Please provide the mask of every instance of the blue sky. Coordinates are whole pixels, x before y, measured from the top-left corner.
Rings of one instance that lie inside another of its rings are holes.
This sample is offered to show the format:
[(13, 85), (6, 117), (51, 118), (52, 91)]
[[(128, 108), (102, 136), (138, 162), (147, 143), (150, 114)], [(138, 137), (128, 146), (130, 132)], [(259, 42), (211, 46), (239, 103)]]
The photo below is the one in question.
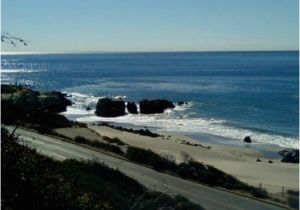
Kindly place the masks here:
[(18, 36), (30, 41), (27, 47), (19, 46), (15, 48), (2, 43), (2, 51), (60, 52), (95, 51), (184, 51), (253, 50), (298, 50), (298, 0), (183, 0), (96, 0), (2, 0), (2, 32), (8, 32), (13, 35)]

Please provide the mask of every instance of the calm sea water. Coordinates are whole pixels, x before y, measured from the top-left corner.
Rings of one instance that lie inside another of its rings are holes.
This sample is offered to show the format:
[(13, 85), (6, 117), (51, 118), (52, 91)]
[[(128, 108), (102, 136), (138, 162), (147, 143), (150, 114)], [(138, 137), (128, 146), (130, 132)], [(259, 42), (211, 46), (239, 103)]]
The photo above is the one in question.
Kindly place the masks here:
[[(214, 134), (241, 140), (245, 135), (250, 135), (256, 141), (264, 143), (274, 143), (282, 146), (297, 147), (298, 142), (299, 124), (298, 97), (299, 93), (298, 84), (299, 52), (196, 52), (194, 53), (136, 53), (104, 54), (8, 55), (2, 55), (1, 83), (13, 83), (17, 81), (22, 84), (26, 84), (36, 89), (49, 90), (61, 90), (70, 94), (74, 104), (65, 114), (70, 117), (83, 121), (94, 120), (112, 120), (118, 122), (157, 126), (163, 130)], [(105, 96), (126, 96), (126, 100), (138, 101), (145, 98), (163, 98), (175, 101), (186, 101), (190, 103), (183, 107), (177, 107), (173, 110), (160, 115), (129, 115), (113, 119), (97, 118), (92, 111), (84, 111), (87, 106), (94, 108), (98, 98)]]

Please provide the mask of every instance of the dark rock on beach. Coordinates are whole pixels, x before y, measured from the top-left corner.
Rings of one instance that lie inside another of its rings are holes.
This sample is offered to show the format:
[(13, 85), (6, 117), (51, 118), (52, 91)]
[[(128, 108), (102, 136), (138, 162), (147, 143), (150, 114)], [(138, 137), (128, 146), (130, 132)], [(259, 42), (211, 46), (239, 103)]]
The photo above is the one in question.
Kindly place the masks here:
[(127, 109), (129, 113), (134, 114), (138, 114), (137, 108), (137, 104), (136, 106), (135, 102), (128, 102), (127, 105)]
[(285, 149), (279, 152), (279, 154), (284, 158), (282, 158), (281, 162), (292, 163), (299, 163), (299, 149), (294, 149), (288, 148), (290, 149)]
[(163, 113), (166, 109), (170, 108), (174, 108), (175, 107), (173, 103), (167, 100), (161, 99), (157, 99), (153, 100), (144, 100), (140, 101), (140, 113), (146, 114), (150, 114)]
[(108, 98), (101, 98), (103, 99), (99, 99), (97, 104), (96, 107), (96, 115), (104, 117), (116, 117), (125, 115), (125, 102), (121, 100), (115, 100)]
[(251, 137), (250, 136), (246, 136), (243, 141), (246, 143), (252, 143)]

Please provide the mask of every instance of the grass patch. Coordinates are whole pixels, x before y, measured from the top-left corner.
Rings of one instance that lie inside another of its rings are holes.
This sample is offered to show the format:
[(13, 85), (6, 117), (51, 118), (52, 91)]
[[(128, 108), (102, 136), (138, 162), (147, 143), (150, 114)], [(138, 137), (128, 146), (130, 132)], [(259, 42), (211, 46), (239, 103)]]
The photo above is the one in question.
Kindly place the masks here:
[(156, 170), (160, 171), (165, 170), (173, 171), (176, 167), (176, 165), (174, 161), (171, 161), (155, 153), (150, 150), (147, 150), (135, 147), (130, 146), (127, 150), (125, 157), (132, 161), (140, 163), (151, 166), (152, 167)]

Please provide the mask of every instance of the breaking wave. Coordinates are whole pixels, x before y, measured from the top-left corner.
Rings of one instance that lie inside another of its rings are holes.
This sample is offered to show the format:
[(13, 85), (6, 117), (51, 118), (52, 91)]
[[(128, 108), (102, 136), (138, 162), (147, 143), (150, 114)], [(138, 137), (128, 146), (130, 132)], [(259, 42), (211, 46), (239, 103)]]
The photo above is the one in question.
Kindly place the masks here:
[[(259, 143), (275, 144), (284, 147), (289, 147), (298, 148), (298, 139), (297, 139), (276, 134), (272, 134), (246, 128), (238, 128), (227, 124), (225, 120), (220, 119), (192, 117), (191, 109), (193, 106), (192, 102), (182, 106), (177, 106), (173, 109), (168, 110), (162, 114), (153, 114), (149, 115), (141, 114), (135, 114), (137, 115), (127, 113), (125, 116), (110, 118), (100, 117), (94, 114), (97, 101), (100, 97), (78, 93), (68, 93), (69, 97), (75, 103), (70, 107), (68, 107), (66, 112), (63, 113), (68, 117), (74, 118), (78, 121), (83, 122), (93, 122), (98, 121), (107, 122), (126, 123), (141, 126), (157, 127), (160, 131), (169, 131), (189, 133), (206, 133), (239, 140), (243, 139), (246, 136), (250, 136), (255, 141)], [(86, 111), (88, 106), (90, 110)]]

